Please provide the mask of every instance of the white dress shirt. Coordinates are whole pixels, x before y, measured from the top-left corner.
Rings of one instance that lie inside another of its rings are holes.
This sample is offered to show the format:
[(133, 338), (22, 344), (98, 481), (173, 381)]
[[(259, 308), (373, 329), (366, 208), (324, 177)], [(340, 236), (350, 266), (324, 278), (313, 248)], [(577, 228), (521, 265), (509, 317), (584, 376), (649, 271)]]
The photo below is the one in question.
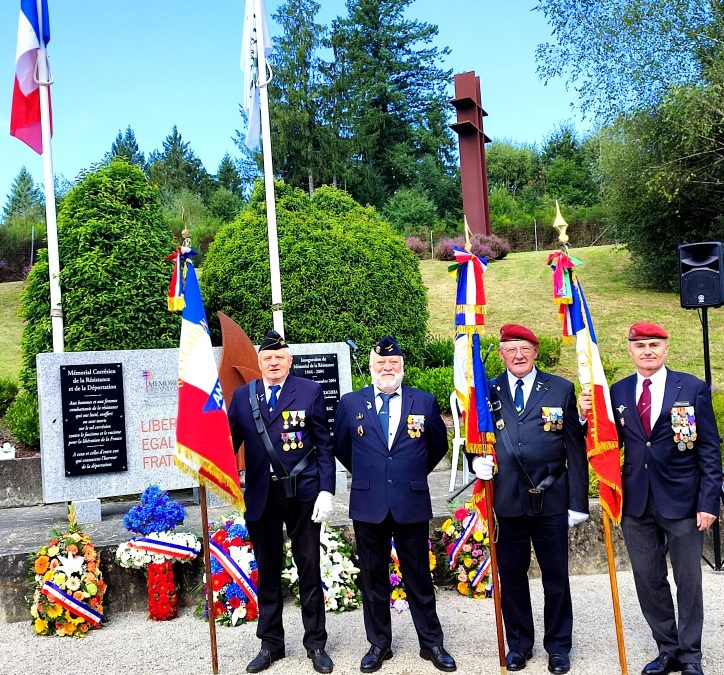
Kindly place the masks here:
[[(652, 382), (649, 388), (651, 395), (651, 409), (650, 414), (651, 426), (652, 430), (661, 414), (667, 375), (667, 371), (666, 367), (661, 367), (658, 371), (648, 377)], [(635, 400), (637, 405), (643, 389), (643, 382), (647, 377), (637, 371), (637, 378)]]
[(537, 369), (534, 367), (526, 376), (519, 378), (509, 371), (506, 371), (507, 373), (509, 388), (512, 400), (515, 400), (515, 392), (517, 388), (517, 382), (520, 378), (523, 382), (522, 388), (523, 392), (524, 409), (527, 402), (537, 375)]
[[(397, 432), (400, 423), (402, 404), (402, 391), (401, 386), (393, 393), (398, 394), (390, 398), (389, 405), (389, 423), (388, 446), (388, 450), (390, 449)], [(374, 389), (376, 410), (378, 414), (382, 406), (382, 398), (378, 395), (382, 393), (375, 385)]]

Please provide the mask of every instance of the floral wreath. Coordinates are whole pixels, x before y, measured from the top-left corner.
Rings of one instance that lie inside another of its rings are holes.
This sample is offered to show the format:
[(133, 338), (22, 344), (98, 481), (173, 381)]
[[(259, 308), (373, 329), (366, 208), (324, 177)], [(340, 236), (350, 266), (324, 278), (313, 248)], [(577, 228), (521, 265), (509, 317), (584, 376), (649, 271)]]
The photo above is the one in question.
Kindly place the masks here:
[[(258, 616), (257, 592), (258, 578), (258, 570), (252, 544), (250, 540), (243, 516), (236, 513), (221, 516), (210, 536), (210, 549), (211, 585), (213, 596), (213, 610), (216, 622), (222, 625), (235, 626), (255, 620)], [(195, 612), (198, 617), (208, 618), (208, 585), (205, 572), (200, 587), (203, 597)]]
[(53, 635), (83, 637), (91, 629), (100, 628), (103, 620), (103, 599), (106, 588), (99, 565), (99, 555), (89, 537), (84, 534), (75, 520), (74, 510), (71, 506), (69, 513), (70, 524), (67, 531), (52, 530), (50, 541), (30, 557), (29, 581), (33, 594), (29, 605), (35, 632), (40, 635)]
[(477, 510), (466, 506), (454, 509), (452, 516), (443, 523), (439, 530), (441, 537), (440, 541), (448, 560), (449, 575), (456, 582), (456, 590), (461, 594), (478, 600), (492, 596), (492, 582), (488, 534), (486, 523)]
[[(391, 559), (389, 567), (390, 593), (390, 607), (399, 613), (407, 610), (409, 606), (402, 573), (394, 542), (392, 539), (391, 544)], [(429, 567), (431, 575), (437, 564), (437, 559), (432, 550), (432, 544), (428, 539), (429, 563)]]
[(173, 565), (174, 561), (189, 563), (196, 558), (202, 545), (194, 534), (172, 531), (176, 527), (184, 522), (185, 514), (183, 506), (173, 500), (157, 486), (150, 486), (142, 493), (139, 504), (131, 508), (123, 517), (123, 524), (127, 529), (140, 535), (120, 544), (116, 551), (116, 563), (123, 567), (139, 569), (148, 566), (148, 600), (150, 617), (155, 620), (167, 620), (178, 615), (178, 603)]
[[(362, 599), (356, 580), (360, 570), (355, 565), (352, 558), (352, 546), (343, 536), (339, 529), (331, 528), (323, 521), (320, 533), (320, 565), (325, 611), (339, 613), (356, 609), (361, 605)], [(299, 602), (300, 596), (297, 568), (292, 555), (291, 543), (288, 539), (285, 543), (285, 562), (282, 574), (282, 580)]]

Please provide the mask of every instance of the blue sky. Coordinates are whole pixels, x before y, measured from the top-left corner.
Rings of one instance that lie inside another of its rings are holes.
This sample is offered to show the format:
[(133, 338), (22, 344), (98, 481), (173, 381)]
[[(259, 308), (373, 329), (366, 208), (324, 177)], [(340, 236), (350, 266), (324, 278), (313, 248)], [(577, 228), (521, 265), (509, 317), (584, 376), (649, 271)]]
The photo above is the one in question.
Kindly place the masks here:
[[(51, 89), (54, 119), (53, 155), (55, 172), (72, 181), (81, 170), (102, 159), (119, 131), (131, 126), (145, 155), (160, 147), (174, 124), (211, 174), (215, 172), (224, 153), (239, 154), (231, 139), (242, 124), (238, 110), (243, 82), (238, 62), (245, 0), (202, 2), (195, 0), (130, 0), (106, 3), (98, 0), (49, 0), (51, 35), (49, 53), (55, 82)], [(417, 0), (410, 6), (409, 15), (439, 27), (439, 45), (451, 48), (445, 65), (456, 73), (473, 69), (480, 76), (487, 135), (496, 140), (507, 139), (538, 144), (563, 121), (572, 121), (580, 131), (584, 127), (571, 104), (573, 97), (559, 80), (544, 87), (535, 73), (535, 45), (550, 38), (550, 30), (539, 13), (531, 11), (533, 0), (457, 0), (453, 2)], [(19, 0), (0, 1), (0, 204), (4, 204), (14, 179), (24, 164), (38, 181), (43, 177), (42, 158), (9, 134), (9, 116), (14, 72)], [(321, 0), (320, 24), (346, 13), (344, 0)], [(266, 0), (267, 13), (271, 16), (282, 0)]]

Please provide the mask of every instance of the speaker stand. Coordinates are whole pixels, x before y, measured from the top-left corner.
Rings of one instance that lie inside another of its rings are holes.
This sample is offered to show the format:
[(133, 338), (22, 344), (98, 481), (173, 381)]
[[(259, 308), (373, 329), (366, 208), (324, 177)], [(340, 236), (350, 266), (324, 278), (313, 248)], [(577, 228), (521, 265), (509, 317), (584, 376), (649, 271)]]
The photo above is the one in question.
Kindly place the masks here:
[[(705, 380), (710, 389), (712, 380), (711, 373), (709, 342), (708, 311), (708, 306), (701, 307), (702, 314), (701, 318), (703, 335), (703, 347)], [(716, 571), (722, 571), (722, 562), (721, 539), (720, 525), (718, 517), (712, 525), (713, 547), (713, 561), (708, 560), (705, 555), (701, 557)], [(722, 499), (724, 502), (724, 494), (722, 494)]]

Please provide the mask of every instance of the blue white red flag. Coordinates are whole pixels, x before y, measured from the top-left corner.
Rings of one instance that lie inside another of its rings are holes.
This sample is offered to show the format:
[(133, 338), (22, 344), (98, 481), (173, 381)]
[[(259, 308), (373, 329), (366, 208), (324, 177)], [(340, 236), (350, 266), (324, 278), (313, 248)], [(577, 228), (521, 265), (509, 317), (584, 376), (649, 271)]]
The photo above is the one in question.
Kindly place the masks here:
[(226, 410), (202, 299), (194, 266), (189, 259), (196, 252), (186, 247), (181, 247), (167, 258), (175, 260), (175, 267), (183, 284), (182, 292), (183, 308), (179, 355), (179, 396), (174, 460), (177, 467), (243, 511), (244, 505)]
[(554, 282), (554, 300), (559, 306), (559, 316), (563, 325), (564, 341), (575, 340), (578, 366), (578, 376), (581, 387), (591, 391), (592, 408), (588, 415), (587, 436), (587, 452), (589, 461), (598, 478), (600, 503), (615, 523), (619, 523), (621, 519), (622, 495), (622, 485), (620, 461), (620, 450), (614, 415), (610, 398), (610, 392), (601, 360), (593, 323), (583, 291), (575, 270), (580, 261), (562, 251), (549, 255), (548, 263), (552, 270)]
[[(251, 150), (258, 146), (261, 130), (261, 119), (260, 98), (258, 82), (265, 77), (265, 73), (259, 73), (259, 47), (263, 48), (265, 57), (271, 56), (273, 49), (263, 0), (246, 0), (245, 16), (242, 37), (241, 60), (241, 68), (244, 74), (244, 92), (243, 105), (247, 120), (247, 132), (244, 144)], [(260, 10), (260, 15), (256, 14), (255, 7), (256, 1)]]
[[(39, 86), (36, 81), (37, 73), (37, 63), (41, 46), (47, 45), (50, 39), (50, 35), (47, 0), (41, 0), (41, 12), (39, 16), (36, 0), (21, 0), (16, 55), (16, 70), (12, 100), (10, 124), (10, 134), (22, 141), (39, 154), (43, 153), (41, 129), (41, 114)], [(51, 115), (49, 99), (48, 111)], [(51, 135), (52, 133), (52, 114), (51, 116)]]

